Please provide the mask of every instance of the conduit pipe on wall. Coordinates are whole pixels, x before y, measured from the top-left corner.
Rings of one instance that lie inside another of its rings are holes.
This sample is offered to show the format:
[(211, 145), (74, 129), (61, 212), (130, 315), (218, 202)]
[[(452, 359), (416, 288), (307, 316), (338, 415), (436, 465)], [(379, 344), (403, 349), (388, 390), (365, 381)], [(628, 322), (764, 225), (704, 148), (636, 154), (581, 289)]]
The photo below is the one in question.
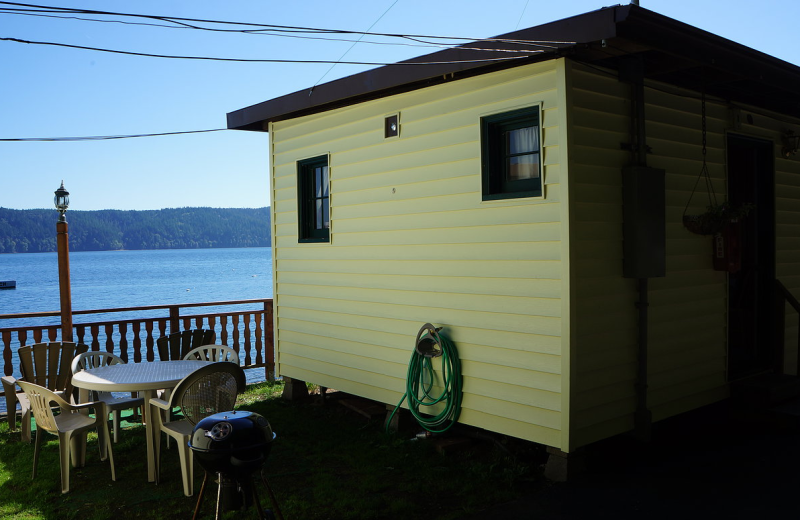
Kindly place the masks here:
[[(638, 300), (636, 304), (638, 311), (638, 341), (637, 364), (637, 406), (635, 414), (635, 431), (637, 436), (644, 440), (649, 440), (651, 436), (652, 415), (647, 403), (648, 383), (648, 313), (649, 307), (648, 278), (641, 276), (638, 280)], [(637, 159), (637, 166), (647, 167), (647, 160), (644, 93), (643, 61), (640, 57), (636, 71), (636, 75), (632, 84), (632, 121), (635, 132), (635, 151)]]
[(665, 171), (647, 167), (648, 148), (646, 144), (644, 91), (644, 65), (641, 57), (634, 56), (623, 60), (620, 65), (620, 80), (629, 83), (631, 87), (631, 140), (630, 147), (633, 157), (632, 165), (623, 169), (623, 276), (637, 279), (638, 298), (635, 304), (638, 316), (635, 430), (637, 436), (644, 440), (649, 440), (651, 431), (652, 415), (647, 403), (648, 383), (648, 311), (649, 307), (648, 278), (665, 276), (666, 266), (665, 239)]

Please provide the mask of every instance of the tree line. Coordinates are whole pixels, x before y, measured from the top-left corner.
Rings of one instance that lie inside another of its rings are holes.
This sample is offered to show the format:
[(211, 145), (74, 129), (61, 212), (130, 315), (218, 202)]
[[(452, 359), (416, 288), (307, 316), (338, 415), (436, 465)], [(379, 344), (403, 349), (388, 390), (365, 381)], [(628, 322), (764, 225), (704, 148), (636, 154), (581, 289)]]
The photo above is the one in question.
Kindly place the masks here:
[[(68, 211), (66, 215), (69, 226), (69, 251), (220, 248), (249, 247), (266, 247), (270, 245), (270, 216), (268, 207), (251, 209), (231, 208), (186, 207), (155, 210), (130, 210)], [(42, 209), (18, 210), (0, 207), (0, 253), (56, 252), (56, 231), (57, 211)]]

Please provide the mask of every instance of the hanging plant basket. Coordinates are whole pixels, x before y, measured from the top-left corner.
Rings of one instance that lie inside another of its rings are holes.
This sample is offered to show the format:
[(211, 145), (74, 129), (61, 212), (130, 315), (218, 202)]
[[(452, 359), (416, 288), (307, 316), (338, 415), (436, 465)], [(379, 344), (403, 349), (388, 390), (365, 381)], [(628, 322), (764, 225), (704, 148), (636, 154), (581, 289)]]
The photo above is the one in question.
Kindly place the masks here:
[[(717, 203), (716, 197), (706, 161), (707, 149), (706, 128), (706, 106), (705, 93), (703, 92), (701, 100), (702, 144), (702, 152), (703, 160), (701, 169), (683, 213), (683, 225), (688, 231), (700, 235), (715, 235), (723, 232), (728, 225), (745, 217), (755, 206), (751, 203), (741, 204), (734, 208), (728, 201)], [(698, 185), (702, 179), (704, 181), (708, 199), (708, 205), (705, 212), (700, 214), (686, 214)]]
[(727, 201), (720, 204), (708, 206), (705, 213), (694, 215), (683, 215), (683, 224), (686, 229), (691, 232), (700, 235), (713, 235), (722, 232), (729, 223), (735, 222), (744, 217), (754, 208), (754, 204), (743, 204), (734, 208)]
[(683, 224), (686, 229), (694, 234), (703, 235), (712, 235), (720, 232), (722, 228), (706, 214), (702, 214), (698, 215), (683, 215)]

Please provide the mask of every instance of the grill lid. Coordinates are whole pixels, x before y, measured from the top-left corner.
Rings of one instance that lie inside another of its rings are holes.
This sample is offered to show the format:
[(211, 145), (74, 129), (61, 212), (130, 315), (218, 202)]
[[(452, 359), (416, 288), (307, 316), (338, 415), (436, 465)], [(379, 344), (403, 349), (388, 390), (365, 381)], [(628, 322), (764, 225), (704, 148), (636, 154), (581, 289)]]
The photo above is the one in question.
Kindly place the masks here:
[(225, 411), (208, 416), (197, 423), (193, 430), (189, 446), (193, 451), (201, 453), (209, 452), (222, 453), (232, 453), (255, 449), (262, 449), (271, 443), (275, 436), (267, 419), (257, 413), (246, 411)]

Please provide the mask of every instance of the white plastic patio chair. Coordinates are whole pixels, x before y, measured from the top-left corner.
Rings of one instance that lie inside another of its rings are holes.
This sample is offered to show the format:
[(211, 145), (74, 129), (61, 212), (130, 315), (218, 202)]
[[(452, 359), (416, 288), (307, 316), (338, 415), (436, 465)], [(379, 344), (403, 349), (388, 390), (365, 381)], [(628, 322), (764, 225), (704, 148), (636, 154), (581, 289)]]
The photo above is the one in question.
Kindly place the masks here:
[(238, 355), (232, 348), (222, 345), (203, 345), (191, 350), (184, 356), (183, 360), (192, 360), (213, 361), (218, 362), (227, 361), (232, 362), (238, 365), (240, 363)]
[[(101, 460), (110, 459), (112, 480), (116, 480), (112, 448), (106, 419), (107, 415), (104, 402), (99, 401), (76, 405), (70, 404), (54, 392), (43, 387), (26, 381), (18, 380), (17, 384), (21, 387), (29, 400), (36, 424), (36, 429), (32, 479), (36, 477), (38, 459), (45, 431), (58, 435), (61, 473), (62, 494), (69, 492), (69, 480), (70, 458), (74, 467), (83, 467), (85, 462), (87, 430), (97, 428)], [(98, 410), (95, 417), (80, 412), (90, 406)], [(54, 407), (60, 410), (59, 414), (54, 414)]]
[[(196, 347), (187, 352), (182, 359), (185, 360), (197, 360), (204, 361), (221, 362), (225, 361), (235, 363), (238, 367), (239, 363), (239, 357), (235, 350), (223, 345), (208, 344)], [(171, 397), (171, 389), (166, 389), (157, 391), (157, 397), (164, 401), (169, 401)], [(171, 439), (167, 436), (167, 446), (169, 449)], [(162, 419), (165, 419), (167, 411), (162, 411)]]
[[(178, 446), (180, 460), (184, 494), (192, 497), (194, 482), (193, 460), (194, 455), (188, 445), (195, 424), (204, 418), (219, 412), (233, 410), (238, 393), (242, 392), (247, 384), (243, 368), (227, 361), (204, 366), (182, 379), (172, 391), (169, 401), (153, 398), (149, 403), (148, 435), (157, 432), (154, 436), (154, 456), (156, 483), (160, 481), (160, 460), (161, 456), (160, 441), (162, 432), (175, 439)], [(184, 418), (177, 420), (165, 419), (161, 412), (166, 412), (166, 417), (173, 408), (178, 408)]]
[[(19, 368), (22, 380), (46, 387), (71, 402), (73, 389), (71, 381), (72, 374), (69, 370), (72, 359), (77, 355), (88, 350), (88, 345), (69, 342), (50, 342), (23, 346), (18, 349)], [(21, 438), (23, 442), (31, 442), (31, 415), (30, 406), (24, 393), (17, 396), (15, 386), (17, 379), (12, 376), (3, 376), (0, 380), (5, 394), (7, 415), (10, 431), (15, 430), (16, 420), (16, 403), (20, 402), (22, 419), (21, 430)]]
[[(93, 391), (91, 401), (102, 401), (106, 406), (108, 413), (112, 413), (113, 429), (113, 443), (118, 442), (118, 438), (120, 426), (120, 411), (123, 410), (140, 408), (144, 406), (144, 399), (140, 397), (115, 397), (111, 392), (101, 392)], [(84, 369), (89, 370), (103, 366), (125, 363), (120, 357), (112, 353), (101, 351), (91, 351), (80, 354), (73, 359), (71, 367), (72, 374)]]

